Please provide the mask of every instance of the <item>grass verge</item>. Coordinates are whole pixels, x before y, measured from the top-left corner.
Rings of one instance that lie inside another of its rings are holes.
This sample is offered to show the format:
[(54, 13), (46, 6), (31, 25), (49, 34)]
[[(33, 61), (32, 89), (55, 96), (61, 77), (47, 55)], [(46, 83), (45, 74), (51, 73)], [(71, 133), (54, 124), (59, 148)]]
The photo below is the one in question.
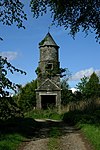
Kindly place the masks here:
[(97, 126), (89, 124), (83, 124), (82, 126), (81, 124), (81, 129), (84, 134), (87, 138), (88, 140), (89, 138), (89, 140), (93, 146), (95, 150), (100, 150), (100, 126)]
[(26, 139), (33, 137), (35, 128), (36, 128), (36, 124), (34, 120), (35, 119), (29, 118), (12, 118), (14, 119), (9, 119), (4, 121), (0, 120), (0, 150), (16, 150), (20, 143)]
[(90, 111), (83, 111), (77, 110), (65, 113), (63, 119), (64, 121), (70, 125), (75, 125), (79, 127), (90, 142), (94, 147), (95, 150), (100, 150), (100, 110), (98, 109)]
[(1, 134), (0, 137), (0, 150), (13, 150), (17, 149), (19, 145), (24, 139), (24, 137), (19, 134), (9, 134), (5, 135)]

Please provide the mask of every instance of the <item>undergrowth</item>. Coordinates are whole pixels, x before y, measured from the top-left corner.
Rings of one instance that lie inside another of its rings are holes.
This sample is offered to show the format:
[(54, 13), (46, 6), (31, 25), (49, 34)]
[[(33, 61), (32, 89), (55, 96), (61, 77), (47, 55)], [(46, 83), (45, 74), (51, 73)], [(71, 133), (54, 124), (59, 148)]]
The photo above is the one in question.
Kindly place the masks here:
[(29, 112), (25, 113), (25, 117), (30, 117), (36, 119), (47, 119), (60, 120), (63, 118), (63, 114), (59, 114), (56, 109), (48, 109), (46, 110), (33, 110)]

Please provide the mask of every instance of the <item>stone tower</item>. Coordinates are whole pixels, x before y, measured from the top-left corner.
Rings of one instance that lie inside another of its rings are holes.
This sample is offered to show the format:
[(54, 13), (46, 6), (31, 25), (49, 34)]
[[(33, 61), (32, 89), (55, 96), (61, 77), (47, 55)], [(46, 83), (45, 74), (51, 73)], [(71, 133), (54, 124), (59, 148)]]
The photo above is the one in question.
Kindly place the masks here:
[(37, 73), (37, 81), (36, 98), (36, 105), (37, 109), (45, 109), (49, 107), (55, 107), (59, 109), (60, 109), (61, 103), (61, 93), (60, 80), (60, 76), (59, 72), (60, 68), (59, 67), (60, 65), (59, 60), (59, 56), (58, 51), (59, 47), (55, 42), (50, 34), (51, 33), (47, 33), (47, 34), (43, 40), (39, 43), (40, 55), (40, 60), (36, 71)]

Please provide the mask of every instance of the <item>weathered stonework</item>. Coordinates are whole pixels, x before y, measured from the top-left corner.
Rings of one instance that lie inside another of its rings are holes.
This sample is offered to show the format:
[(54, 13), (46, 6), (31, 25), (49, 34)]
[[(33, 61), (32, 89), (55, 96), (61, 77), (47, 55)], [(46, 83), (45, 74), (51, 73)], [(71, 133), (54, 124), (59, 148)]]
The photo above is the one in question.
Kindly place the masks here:
[(40, 59), (39, 64), (37, 70), (37, 84), (36, 95), (37, 103), (36, 105), (37, 109), (45, 109), (50, 106), (57, 107), (59, 109), (60, 109), (61, 103), (61, 91), (60, 82), (59, 67), (60, 63), (59, 62), (59, 56), (58, 51), (59, 47), (55, 42), (49, 32), (44, 39), (39, 43), (40, 53)]

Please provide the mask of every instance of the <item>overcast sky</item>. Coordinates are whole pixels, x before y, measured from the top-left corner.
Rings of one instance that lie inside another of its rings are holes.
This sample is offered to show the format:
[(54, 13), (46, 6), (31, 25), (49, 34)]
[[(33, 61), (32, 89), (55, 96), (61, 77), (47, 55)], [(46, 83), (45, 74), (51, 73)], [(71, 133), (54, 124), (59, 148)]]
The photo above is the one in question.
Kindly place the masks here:
[[(39, 59), (39, 50), (38, 45), (41, 40), (45, 37), (48, 31), (48, 27), (52, 24), (51, 18), (49, 13), (42, 17), (37, 18), (39, 19), (33, 19), (31, 11), (30, 13), (29, 7), (26, 7), (25, 9), (28, 15), (28, 20), (24, 22), (26, 29), (19, 29), (14, 25), (10, 27), (4, 26), (0, 23), (1, 29), (0, 36), (5, 40), (1, 41), (0, 42), (0, 53), (3, 57), (7, 57), (8, 59), (14, 66), (27, 72), (27, 76), (18, 74), (20, 73), (15, 73), (14, 75), (8, 74), (9, 78), (14, 82), (24, 85), (28, 82), (32, 81), (32, 80), (36, 79), (36, 76), (35, 71), (38, 65)], [(93, 33), (89, 33), (89, 34), (85, 39), (85, 34), (81, 32), (80, 33), (76, 35), (75, 40), (69, 35), (68, 36), (68, 31), (64, 30), (64, 28), (63, 27), (59, 27), (51, 26), (50, 32), (53, 38), (60, 48), (59, 51), (59, 55), (60, 67), (64, 68), (68, 68), (72, 75), (72, 77), (69, 82), (70, 87), (75, 87), (75, 86), (84, 75), (89, 76), (95, 71), (99, 76), (100, 74), (100, 46), (95, 40), (95, 34)]]

